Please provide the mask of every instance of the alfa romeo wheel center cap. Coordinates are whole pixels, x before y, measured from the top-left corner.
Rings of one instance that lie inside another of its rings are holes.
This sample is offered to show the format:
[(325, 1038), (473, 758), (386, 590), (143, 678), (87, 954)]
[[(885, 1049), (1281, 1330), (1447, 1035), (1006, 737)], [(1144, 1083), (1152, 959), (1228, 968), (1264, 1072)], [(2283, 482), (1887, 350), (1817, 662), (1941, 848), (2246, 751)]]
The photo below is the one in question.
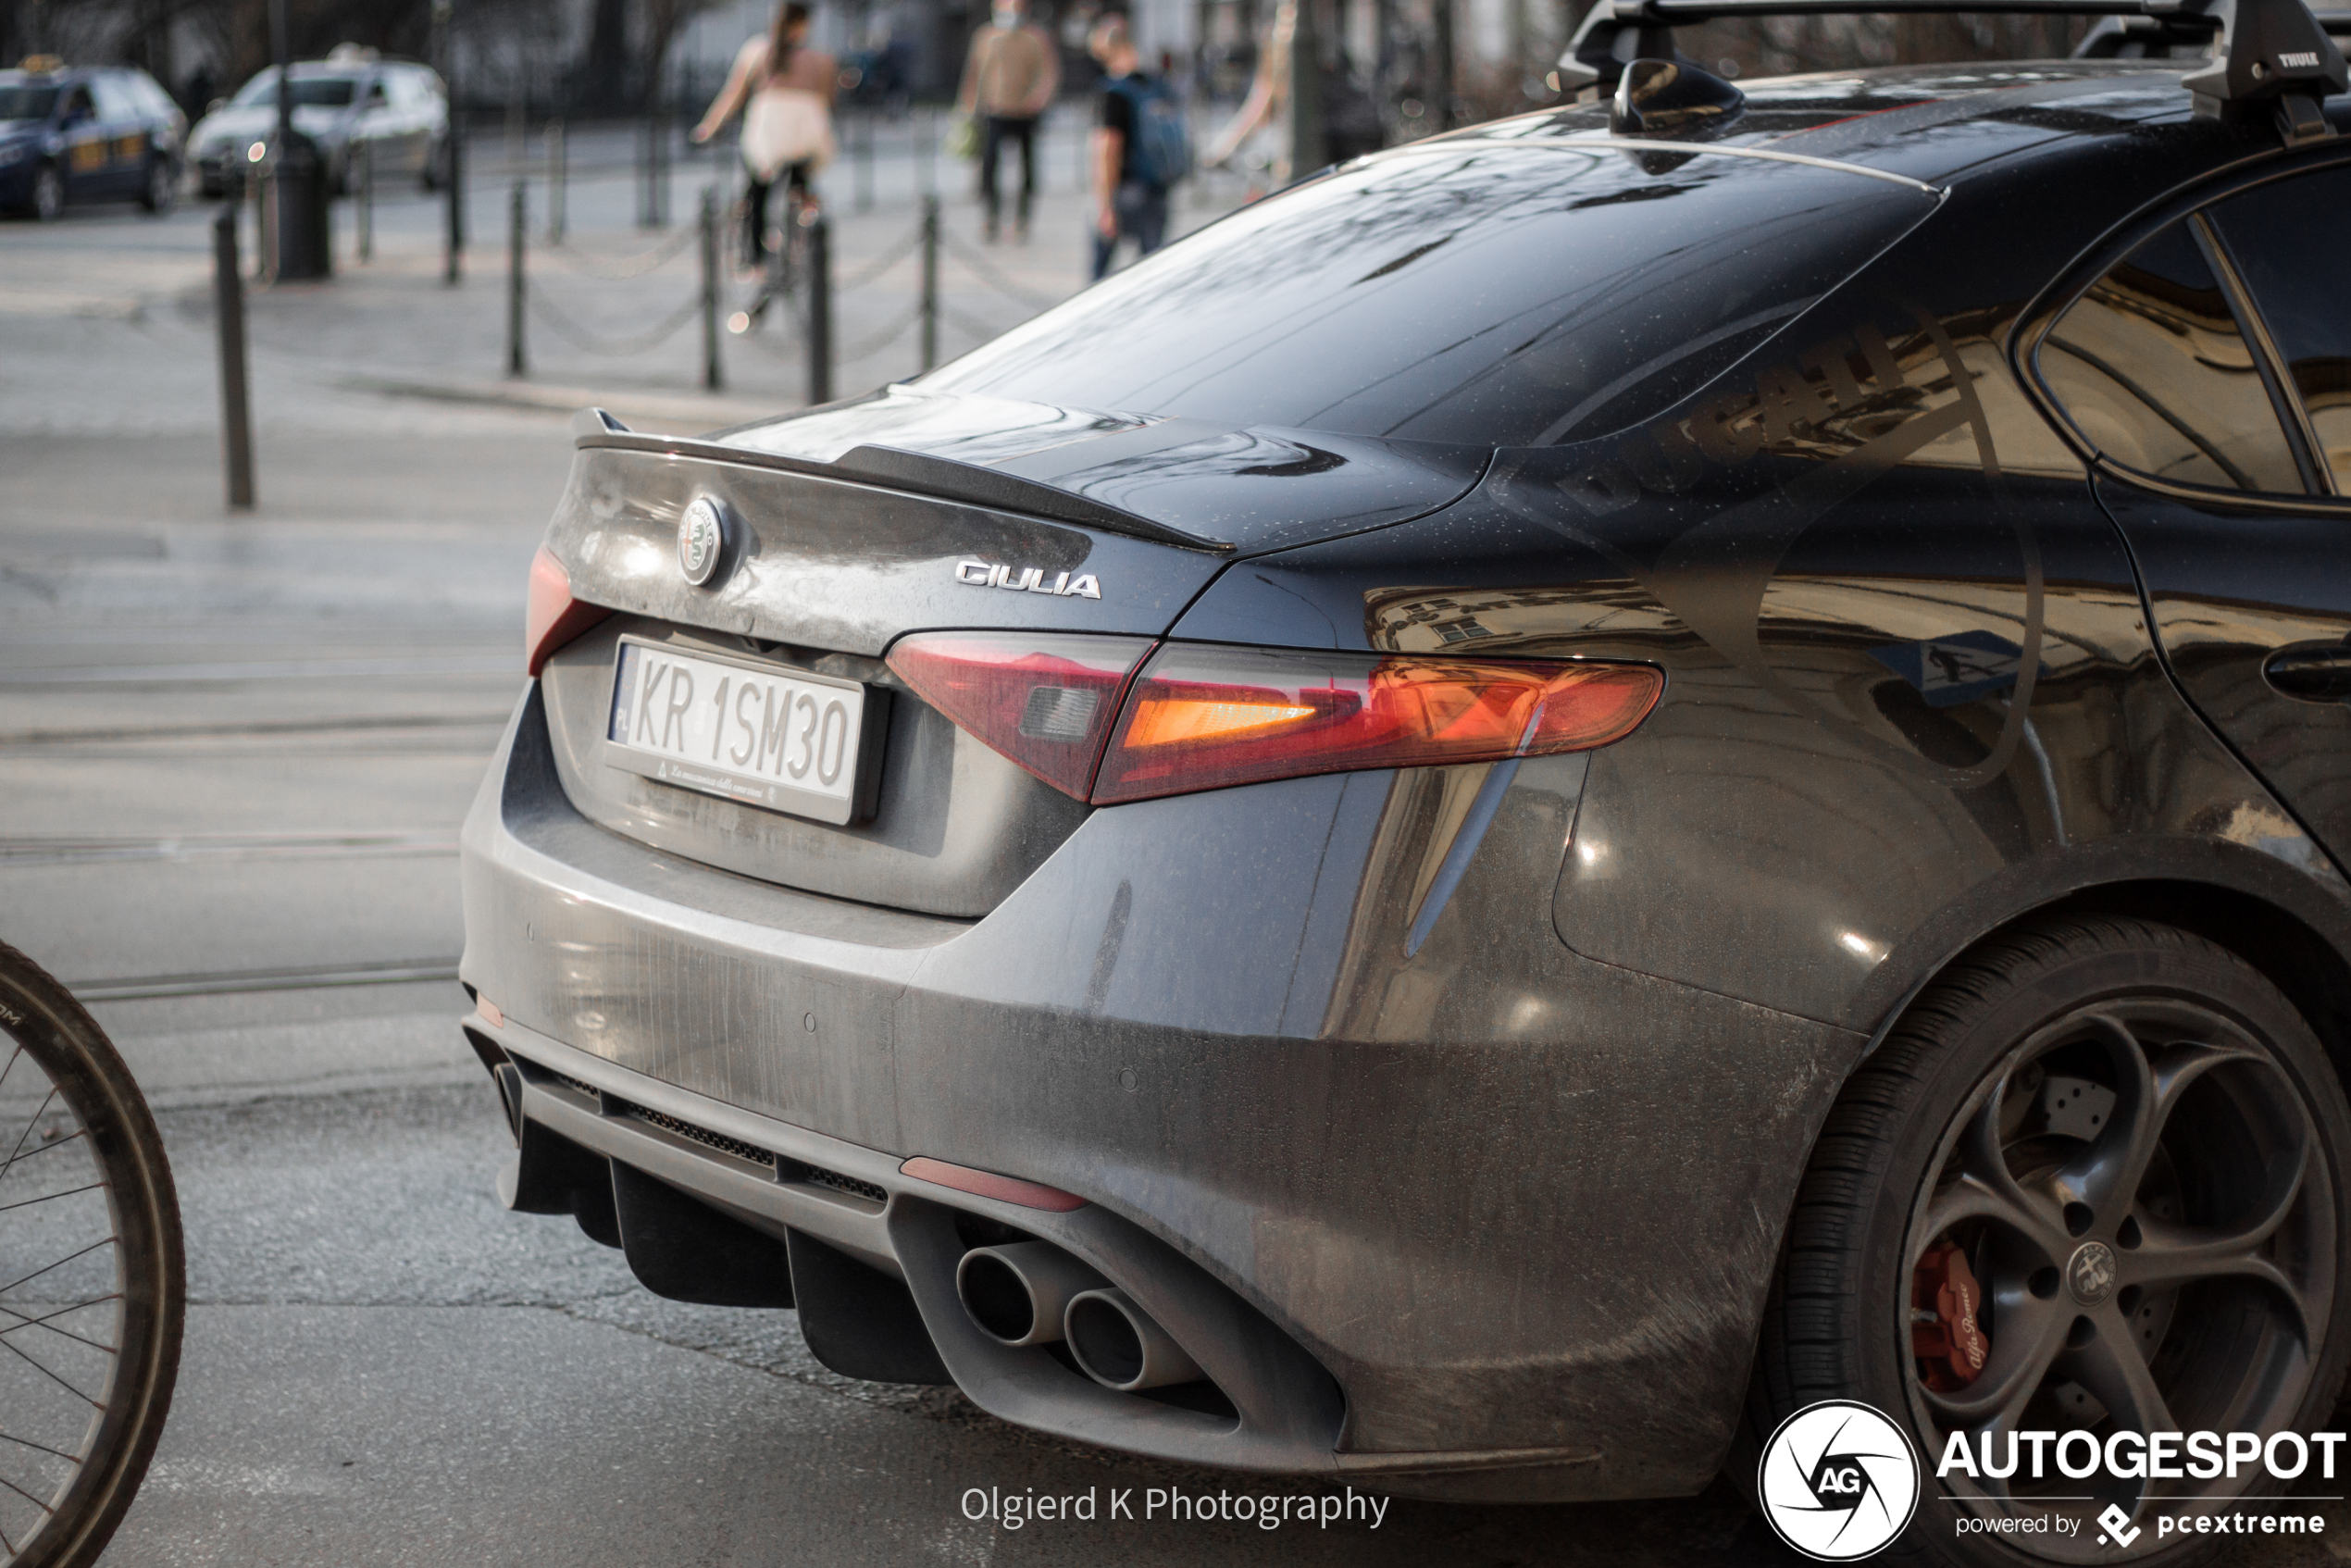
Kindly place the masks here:
[(2113, 1291), (2117, 1273), (2115, 1257), (2109, 1247), (2103, 1242), (2092, 1241), (2084, 1244), (2074, 1252), (2066, 1268), (2066, 1280), (2071, 1295), (2081, 1305), (2093, 1306), (2103, 1302)]

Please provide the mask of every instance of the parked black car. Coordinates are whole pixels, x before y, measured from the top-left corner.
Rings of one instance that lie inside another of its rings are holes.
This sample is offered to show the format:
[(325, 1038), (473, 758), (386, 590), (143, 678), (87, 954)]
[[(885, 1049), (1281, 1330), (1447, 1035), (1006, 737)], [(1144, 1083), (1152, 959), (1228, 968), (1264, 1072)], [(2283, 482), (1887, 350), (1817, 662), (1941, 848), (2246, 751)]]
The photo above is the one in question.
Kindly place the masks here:
[[(1142, 1453), (1462, 1500), (1669, 1497), (1743, 1475), (1784, 1417), (1828, 1399), (1888, 1412), (1926, 1460), (2011, 1432), (2306, 1431), (2331, 1413), (2351, 1346), (2351, 106), (2342, 57), (2299, 6), (2240, 0), (2233, 19), (2150, 9), (2140, 57), (1874, 70), (1731, 86), (1673, 55), (1672, 21), (1801, 7), (1603, 1), (1564, 66), (1616, 93), (1375, 155), (1240, 211), (934, 373), (868, 397), (688, 441), (591, 418), (533, 577), (529, 683), (463, 835), (470, 1036), (498, 1081), (520, 1147), (499, 1188), (511, 1208), (572, 1214), (663, 1294), (797, 1311), (815, 1355), (852, 1376), (947, 1382), (1004, 1419)], [(1930, 1478), (1907, 1538), (1926, 1559), (1987, 1562), (2088, 1553), (2108, 1506), (2167, 1562), (2218, 1549), (2155, 1525), (2277, 1490), (2235, 1469), (2210, 1479)]]
[(68, 205), (134, 199), (151, 212), (167, 213), (175, 204), (180, 175), (184, 118), (165, 92), (143, 71), (122, 68), (69, 68), (53, 57), (33, 57), (18, 69), (0, 71), (0, 209), (25, 213), (44, 221), (56, 218)]

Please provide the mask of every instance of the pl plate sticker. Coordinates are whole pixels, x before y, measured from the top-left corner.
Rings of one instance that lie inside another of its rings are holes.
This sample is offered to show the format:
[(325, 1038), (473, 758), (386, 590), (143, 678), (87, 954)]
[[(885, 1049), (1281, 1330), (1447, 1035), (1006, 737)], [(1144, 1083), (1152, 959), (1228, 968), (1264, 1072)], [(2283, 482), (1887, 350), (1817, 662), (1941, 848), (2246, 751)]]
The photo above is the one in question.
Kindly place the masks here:
[(1815, 1561), (1849, 1562), (1871, 1556), (1893, 1541), (1909, 1523), (1919, 1499), (1921, 1466), (1906, 1433), (1873, 1407), (1855, 1401), (1829, 1400), (1811, 1405), (1785, 1420), (1766, 1444), (1758, 1475), (1758, 1493), (1766, 1520), (1788, 1545)]

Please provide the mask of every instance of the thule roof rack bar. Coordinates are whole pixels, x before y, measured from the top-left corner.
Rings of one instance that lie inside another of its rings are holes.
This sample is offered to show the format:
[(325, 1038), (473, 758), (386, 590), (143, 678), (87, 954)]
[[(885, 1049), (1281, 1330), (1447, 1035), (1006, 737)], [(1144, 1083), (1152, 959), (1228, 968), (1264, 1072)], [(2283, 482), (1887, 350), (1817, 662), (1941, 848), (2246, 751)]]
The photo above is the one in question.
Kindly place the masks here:
[(1574, 94), (1588, 87), (1612, 93), (1634, 60), (1653, 60), (1697, 71), (1704, 68), (1674, 49), (1673, 29), (1716, 20), (1794, 16), (1892, 14), (2091, 16), (2123, 19), (2121, 31), (2152, 40), (2219, 39), (2208, 65), (2182, 79), (2201, 111), (2233, 119), (2271, 112), (2289, 143), (2319, 140), (2332, 134), (2318, 106), (2324, 96), (2351, 90), (2344, 56), (2304, 0), (1596, 0), (1558, 64), (1561, 88)]

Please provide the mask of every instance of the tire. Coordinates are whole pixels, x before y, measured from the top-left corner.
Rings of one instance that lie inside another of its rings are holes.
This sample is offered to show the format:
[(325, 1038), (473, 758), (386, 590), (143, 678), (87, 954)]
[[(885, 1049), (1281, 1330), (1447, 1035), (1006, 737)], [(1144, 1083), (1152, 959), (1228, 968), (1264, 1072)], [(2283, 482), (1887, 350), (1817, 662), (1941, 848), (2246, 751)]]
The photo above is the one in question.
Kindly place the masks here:
[(179, 192), (179, 170), (169, 158), (156, 158), (150, 161), (140, 200), (142, 207), (153, 216), (168, 216), (175, 208)]
[(420, 188), (428, 193), (442, 189), (447, 156), (447, 141), (445, 137), (429, 143), (418, 176)]
[(37, 222), (54, 222), (62, 213), (65, 204), (65, 191), (61, 173), (54, 163), (44, 162), (35, 171), (28, 209)]
[(11, 1319), (5, 1370), (13, 1379), (0, 1400), (0, 1512), (8, 1568), (81, 1568), (95, 1562), (132, 1501), (166, 1421), (178, 1371), (185, 1301), (184, 1250), (173, 1183), (154, 1118), (114, 1047), (68, 991), (16, 949), (0, 944), (0, 1123), (8, 1145), (0, 1154), (0, 1253), (9, 1272), (0, 1287), (0, 1315)]
[[(2323, 1048), (2284, 995), (2245, 962), (2201, 937), (2132, 917), (2055, 918), (1988, 943), (1922, 995), (1848, 1083), (1826, 1122), (1800, 1188), (1770, 1296), (1731, 1474), (1754, 1498), (1767, 1440), (1783, 1421), (1820, 1400), (1860, 1400), (1895, 1419), (1922, 1461), (1917, 1504), (1888, 1561), (1981, 1567), (2108, 1557), (2096, 1514), (2108, 1503), (2126, 1511), (2133, 1559), (2174, 1568), (2217, 1559), (2232, 1543), (2220, 1535), (2162, 1539), (2157, 1515), (2193, 1498), (2214, 1509), (2283, 1490), (2257, 1463), (2236, 1481), (2065, 1480), (2052, 1467), (2038, 1492), (2089, 1500), (2034, 1504), (2027, 1468), (2009, 1485), (1936, 1470), (1954, 1434), (1967, 1433), (1975, 1454), (1996, 1418), (2009, 1430), (2310, 1431), (2332, 1412), (2345, 1369), (2351, 1109)], [(2073, 1536), (1960, 1532), (1961, 1519), (2067, 1512), (2082, 1521)], [(1921, 1288), (1959, 1279), (1955, 1256), (1979, 1276), (1981, 1313)], [(2233, 1251), (2227, 1263), (2183, 1250), (2191, 1230)], [(1969, 1319), (1984, 1330), (1973, 1351), (1947, 1319)]]

